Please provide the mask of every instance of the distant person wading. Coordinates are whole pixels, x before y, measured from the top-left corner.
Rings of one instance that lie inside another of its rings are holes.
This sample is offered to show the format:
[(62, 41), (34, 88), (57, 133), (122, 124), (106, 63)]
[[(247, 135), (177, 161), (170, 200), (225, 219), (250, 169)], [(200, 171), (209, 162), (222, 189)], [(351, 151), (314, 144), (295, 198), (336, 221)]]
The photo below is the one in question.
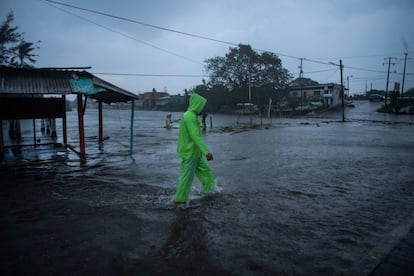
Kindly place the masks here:
[(196, 174), (202, 185), (204, 194), (215, 189), (215, 181), (211, 170), (203, 158), (204, 155), (208, 161), (213, 160), (213, 156), (203, 141), (201, 134), (201, 128), (198, 116), (202, 114), (208, 101), (203, 97), (195, 93), (190, 96), (188, 109), (184, 114), (180, 122), (178, 146), (178, 155), (181, 159), (180, 172), (177, 188), (174, 200), (176, 204), (184, 203), (188, 200), (194, 176)]

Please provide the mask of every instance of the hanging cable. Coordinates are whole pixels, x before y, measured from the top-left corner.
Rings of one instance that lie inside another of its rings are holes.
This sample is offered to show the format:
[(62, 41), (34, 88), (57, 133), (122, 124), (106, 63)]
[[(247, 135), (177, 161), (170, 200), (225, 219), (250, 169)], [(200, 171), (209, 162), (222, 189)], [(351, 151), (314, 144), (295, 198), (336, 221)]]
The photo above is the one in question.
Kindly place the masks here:
[(130, 76), (149, 77), (181, 77), (190, 78), (192, 77), (197, 78), (204, 77), (208, 77), (207, 75), (203, 75), (181, 74), (150, 74), (130, 73), (120, 73), (100, 72), (91, 72), (94, 74), (101, 75), (105, 75), (124, 76)]
[(87, 22), (95, 25), (102, 28), (114, 33), (118, 34), (132, 40), (143, 44), (156, 49), (183, 59), (185, 59), (194, 63), (201, 65), (204, 65), (200, 62), (196, 61), (192, 59), (178, 54), (168, 50), (159, 47), (144, 41), (135, 38), (131, 36), (118, 31), (111, 28), (95, 22), (91, 20), (71, 12), (61, 8), (53, 5), (47, 2), (55, 2), (53, 1), (43, 0), (39, 0), (57, 9), (76, 17)]
[[(38, 0), (42, 2), (45, 2), (53, 7), (58, 8), (52, 4), (69, 7), (70, 8), (84, 11), (108, 17), (141, 25), (148, 27), (192, 37), (211, 41), (229, 45), (234, 46), (239, 46), (240, 44), (199, 35), (181, 31), (155, 25), (119, 16), (95, 10), (80, 7), (52, 0)], [(200, 64), (202, 64), (198, 62), (183, 56), (179, 55), (167, 50), (160, 48), (156, 46), (137, 39), (104, 26), (96, 23), (90, 20), (69, 12), (65, 10), (61, 9), (66, 12), (78, 17), (91, 23), (134, 40), (160, 50), (174, 55), (191, 61)], [(320, 64), (332, 66), (331, 62), (327, 62), (309, 58), (303, 58), (291, 55), (284, 54), (262, 49), (254, 48), (253, 49), (260, 52), (264, 52), (273, 53), (279, 56), (291, 58), (310, 62)], [(363, 71), (382, 73), (387, 73), (383, 71), (360, 68), (356, 67), (346, 66), (343, 65), (343, 68), (345, 68)], [(368, 56), (352, 56), (346, 58), (362, 58), (379, 56), (381, 55), (372, 55)], [(412, 73), (405, 73), (408, 75), (412, 75)], [(323, 58), (326, 59), (335, 59), (333, 58)]]

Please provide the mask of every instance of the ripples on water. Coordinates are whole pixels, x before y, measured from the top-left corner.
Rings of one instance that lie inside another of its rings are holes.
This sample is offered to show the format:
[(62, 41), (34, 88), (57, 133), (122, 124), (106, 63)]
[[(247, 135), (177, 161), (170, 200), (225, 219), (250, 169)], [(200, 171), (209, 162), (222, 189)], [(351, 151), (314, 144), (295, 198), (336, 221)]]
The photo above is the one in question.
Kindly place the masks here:
[[(36, 168), (20, 168), (0, 171), (3, 178), (2, 209), (11, 213), (2, 216), (4, 222), (15, 217), (17, 224), (48, 223), (48, 217), (72, 219), (90, 211), (90, 216), (108, 216), (111, 224), (115, 217), (125, 217), (124, 211), (141, 225), (135, 231), (127, 249), (113, 249), (114, 254), (126, 254), (124, 260), (133, 272), (141, 268), (162, 273), (182, 269), (191, 272), (202, 271), (214, 273), (225, 272), (236, 274), (364, 274), (365, 262), (371, 251), (399, 225), (414, 222), (414, 197), (412, 168), (414, 164), (413, 124), (385, 124), (356, 118), (344, 124), (324, 118), (272, 119), (272, 128), (236, 133), (219, 132), (219, 127), (234, 124), (236, 117), (213, 115), (214, 130), (205, 133), (205, 140), (216, 158), (210, 164), (218, 183), (218, 190), (211, 196), (202, 196), (200, 183), (195, 181), (188, 208), (176, 208), (171, 204), (178, 176), (179, 160), (176, 156), (177, 128), (168, 130), (163, 128), (165, 112), (136, 112), (133, 155), (129, 154), (129, 111), (109, 110), (104, 112), (104, 133), (110, 137), (101, 148), (96, 143), (97, 122), (87, 120), (87, 163), (82, 167), (72, 152), (59, 164), (52, 163)], [(133, 231), (120, 223), (114, 233)], [(71, 124), (70, 141), (75, 141), (77, 127)], [(92, 211), (68, 207), (64, 204), (88, 206)], [(103, 239), (109, 235), (98, 231)], [(112, 245), (99, 244), (103, 249)], [(95, 116), (95, 110), (86, 115)], [(173, 112), (174, 119), (181, 115)]]

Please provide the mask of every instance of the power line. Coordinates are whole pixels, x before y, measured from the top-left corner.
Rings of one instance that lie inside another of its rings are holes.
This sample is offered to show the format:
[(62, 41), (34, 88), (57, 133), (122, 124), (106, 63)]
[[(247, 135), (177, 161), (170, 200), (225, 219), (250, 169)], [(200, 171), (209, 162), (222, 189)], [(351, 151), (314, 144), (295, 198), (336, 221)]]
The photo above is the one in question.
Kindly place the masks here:
[[(229, 45), (234, 46), (239, 46), (238, 43), (231, 42), (217, 39), (195, 34), (155, 25), (115, 15), (90, 9), (80, 7), (52, 0), (38, 0), (41, 1), (46, 2), (50, 5), (56, 8), (58, 8), (52, 4), (59, 5), (100, 15), (145, 26), (148, 27), (166, 31), (192, 37), (211, 41)], [(174, 55), (191, 61), (200, 64), (199, 62), (193, 60), (183, 56), (179, 55), (167, 50), (163, 49), (151, 44), (137, 39), (112, 29), (96, 23), (90, 20), (69, 12), (65, 10), (61, 9), (62, 10), (80, 18), (101, 27), (129, 38), (141, 43), (145, 44), (149, 46)], [(256, 48), (252, 49), (262, 52), (267, 52), (276, 54), (280, 56), (285, 57), (297, 59), (319, 64), (328, 65), (332, 66), (331, 62), (326, 62), (308, 58), (303, 58), (291, 55), (284, 54)], [(341, 65), (344, 68), (370, 72), (385, 73), (387, 72), (382, 71), (348, 66)], [(359, 56), (347, 57), (350, 58), (373, 57), (378, 55), (373, 55), (369, 56)], [(407, 75), (411, 75), (413, 73), (406, 73)]]
[[(371, 55), (367, 55), (351, 56), (333, 57), (322, 57), (314, 58), (312, 59), (321, 60), (325, 59), (327, 60), (344, 59), (364, 58), (382, 57), (390, 54), (375, 54)], [(396, 55), (400, 53), (394, 53), (391, 55)]]
[(373, 70), (369, 69), (359, 68), (358, 67), (346, 66), (346, 68), (357, 70), (370, 72), (381, 73), (388, 73), (385, 71)]
[[(208, 37), (190, 33), (172, 29), (151, 24), (123, 17), (102, 12), (90, 9), (84, 8), (52, 0), (39, 0), (59, 5), (65, 6), (67, 7), (84, 11), (97, 14), (108, 17), (137, 24), (153, 28), (171, 32), (183, 35), (197, 38), (211, 41), (229, 45), (234, 46), (239, 46), (239, 43), (230, 42), (213, 38)], [(299, 59), (299, 57), (283, 54), (261, 49), (253, 48), (258, 51), (273, 53), (278, 54), (276, 55), (292, 58)], [(328, 63), (323, 63), (326, 64)]]
[(324, 83), (329, 82), (332, 78), (333, 80), (333, 76), (336, 75), (339, 70), (340, 69), (336, 69), (332, 71), (332, 72), (328, 77), (324, 78), (323, 84)]
[(205, 77), (209, 77), (206, 75), (201, 75), (203, 74), (198, 75), (194, 74), (153, 74), (133, 73), (119, 73), (101, 72), (92, 72), (93, 74), (102, 75), (124, 76), (128, 76), (147, 77), (186, 77), (192, 78), (192, 77), (196, 78)]
[(384, 80), (387, 78), (383, 75), (376, 75), (376, 76), (354, 77), (352, 79), (353, 81), (364, 80), (370, 79), (371, 80)]
[(221, 40), (211, 38), (194, 34), (189, 33), (172, 29), (150, 24), (135, 20), (123, 17), (110, 14), (90, 9), (84, 8), (56, 1), (50, 0), (41, 0), (48, 2), (68, 7), (75, 9), (81, 10), (113, 18), (138, 24), (153, 28), (176, 33), (188, 36), (190, 36), (198, 38), (217, 42), (235, 46), (238, 46), (238, 44)]
[[(337, 71), (337, 69), (327, 69), (325, 70), (309, 71), (303, 72), (302, 70), (302, 73), (311, 74), (315, 73), (319, 73), (328, 72)], [(294, 75), (298, 75), (301, 73), (291, 73)]]
[(303, 58), (303, 60), (307, 60), (305, 61), (316, 63), (325, 65), (329, 65), (331, 66), (332, 64), (328, 62), (324, 62), (311, 59), (305, 58)]
[(182, 58), (197, 64), (201, 65), (203, 64), (199, 62), (187, 57), (178, 54), (168, 50), (159, 47), (147, 42), (137, 39), (136, 38), (118, 31), (111, 28), (95, 22), (91, 20), (71, 12), (64, 9), (51, 4), (46, 2), (53, 2), (55, 1), (41, 0), (40, 0), (53, 7), (64, 12), (76, 17), (87, 22), (95, 25), (102, 28), (130, 39), (156, 49), (175, 56)]

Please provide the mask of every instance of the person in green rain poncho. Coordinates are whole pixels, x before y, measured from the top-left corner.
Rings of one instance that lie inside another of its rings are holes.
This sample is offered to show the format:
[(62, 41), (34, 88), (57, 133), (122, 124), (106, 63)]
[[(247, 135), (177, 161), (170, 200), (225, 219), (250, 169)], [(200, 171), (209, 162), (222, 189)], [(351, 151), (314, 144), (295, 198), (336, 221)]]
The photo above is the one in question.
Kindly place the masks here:
[(188, 199), (194, 177), (196, 174), (202, 185), (202, 189), (204, 193), (211, 191), (215, 188), (215, 181), (211, 170), (204, 159), (203, 156), (209, 161), (213, 160), (213, 156), (203, 141), (201, 134), (201, 127), (198, 117), (203, 111), (207, 102), (206, 99), (198, 94), (195, 93), (190, 96), (188, 109), (183, 115), (179, 125), (178, 155), (181, 159), (180, 171), (176, 193), (173, 201), (177, 204), (185, 203)]

